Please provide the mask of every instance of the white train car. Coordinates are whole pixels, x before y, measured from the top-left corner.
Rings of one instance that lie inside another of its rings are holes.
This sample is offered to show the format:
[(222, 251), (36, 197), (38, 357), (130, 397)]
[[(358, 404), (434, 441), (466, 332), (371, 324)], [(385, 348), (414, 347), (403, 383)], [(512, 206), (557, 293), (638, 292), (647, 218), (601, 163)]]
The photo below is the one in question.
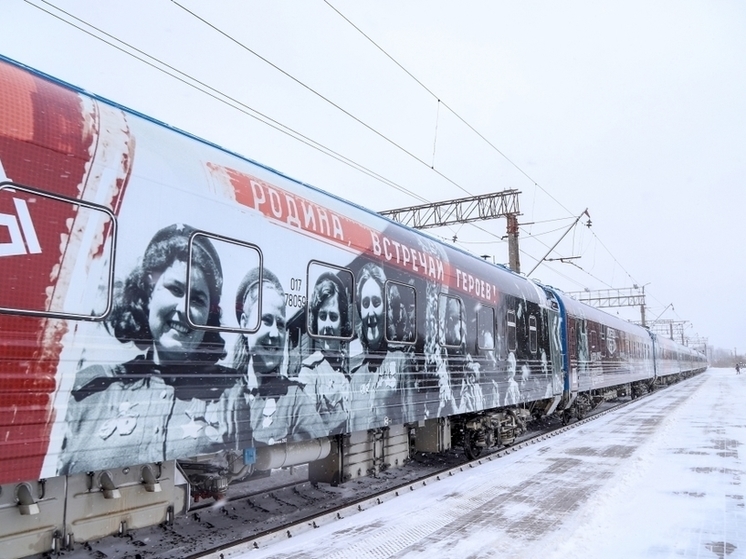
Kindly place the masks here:
[[(11, 558), (58, 549), (121, 531), (168, 521), (199, 499), (223, 497), (230, 482), (284, 466), (307, 463), (312, 481), (338, 483), (406, 463), (412, 448), (437, 452), (459, 443), (472, 455), (494, 444), (509, 442), (528, 418), (570, 410), (581, 393), (654, 379), (652, 342), (645, 332), (528, 280), (230, 152), (5, 59), (0, 59), (0, 496), (0, 548)], [(690, 370), (703, 363), (688, 354)]]

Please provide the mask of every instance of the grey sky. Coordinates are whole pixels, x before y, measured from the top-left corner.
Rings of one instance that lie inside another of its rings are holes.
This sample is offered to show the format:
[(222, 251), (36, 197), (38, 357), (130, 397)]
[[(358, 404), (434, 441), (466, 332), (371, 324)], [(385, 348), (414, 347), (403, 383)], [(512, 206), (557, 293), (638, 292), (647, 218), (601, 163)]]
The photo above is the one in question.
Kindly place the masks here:
[[(707, 337), (713, 346), (746, 351), (739, 294), (746, 268), (741, 242), (746, 228), (744, 180), (746, 173), (746, 5), (736, 1), (515, 2), (497, 1), (329, 1), (501, 151), (490, 148), (322, 0), (299, 2), (178, 0), (231, 38), (221, 34), (169, 0), (96, 1), (92, 0), (4, 0), (0, 29), (0, 53), (209, 140), (308, 183), (378, 211), (420, 202), (93, 38), (32, 5), (71, 21), (73, 15), (431, 201), (510, 188), (521, 189), (521, 228), (522, 268), (527, 272), (586, 207), (592, 216), (592, 229), (578, 225), (551, 256), (583, 256), (572, 264), (544, 264), (531, 276), (567, 291), (648, 284), (648, 316), (691, 321), (686, 335)], [(432, 232), (466, 249), (507, 263), (504, 220), (479, 225), (493, 235), (469, 225)], [(246, 46), (371, 127), (366, 128), (306, 88), (259, 59)], [(637, 310), (619, 309), (621, 317), (640, 318)], [(431, 165), (463, 189), (430, 170)]]

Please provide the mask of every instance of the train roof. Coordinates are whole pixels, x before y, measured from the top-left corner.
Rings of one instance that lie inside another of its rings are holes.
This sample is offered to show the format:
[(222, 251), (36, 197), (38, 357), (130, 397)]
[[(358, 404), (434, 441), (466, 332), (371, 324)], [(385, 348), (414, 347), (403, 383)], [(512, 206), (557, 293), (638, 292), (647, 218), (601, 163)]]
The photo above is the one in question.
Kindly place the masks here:
[(249, 164), (257, 167), (283, 180), (308, 189), (335, 200), (354, 212), (360, 211), (399, 231), (403, 237), (415, 238), (423, 237), (439, 245), (447, 255), (448, 261), (465, 274), (464, 278), (489, 281), (502, 293), (532, 301), (543, 306), (547, 304), (546, 295), (537, 283), (517, 273), (502, 265), (488, 262), (461, 248), (448, 244), (442, 240), (425, 232), (404, 225), (365, 207), (335, 195), (313, 185), (294, 178), (280, 171), (205, 139), (168, 124), (138, 111), (59, 79), (0, 54), (1, 61), (25, 70), (40, 78), (85, 97), (122, 111), (127, 114), (151, 123), (155, 126), (169, 130), (183, 137), (200, 143)]

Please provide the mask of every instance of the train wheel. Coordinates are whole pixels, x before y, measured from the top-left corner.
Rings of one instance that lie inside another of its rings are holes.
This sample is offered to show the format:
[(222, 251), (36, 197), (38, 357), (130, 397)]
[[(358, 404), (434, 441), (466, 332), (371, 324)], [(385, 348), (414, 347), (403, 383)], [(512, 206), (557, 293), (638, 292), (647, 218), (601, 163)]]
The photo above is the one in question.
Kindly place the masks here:
[(482, 447), (477, 445), (477, 441), (479, 437), (479, 431), (470, 431), (464, 434), (464, 451), (465, 455), (469, 460), (473, 460), (477, 458), (481, 455), (482, 451)]
[(508, 409), (507, 414), (512, 418), (513, 428), (513, 439), (522, 434), (526, 432), (526, 424), (520, 416), (512, 409)]

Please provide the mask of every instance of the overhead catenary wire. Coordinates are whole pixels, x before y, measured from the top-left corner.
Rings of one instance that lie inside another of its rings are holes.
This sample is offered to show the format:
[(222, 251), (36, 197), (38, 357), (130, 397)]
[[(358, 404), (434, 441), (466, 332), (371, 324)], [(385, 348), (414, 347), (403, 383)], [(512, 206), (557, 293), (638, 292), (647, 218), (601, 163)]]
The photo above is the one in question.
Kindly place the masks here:
[[(328, 147), (310, 138), (211, 86), (128, 43), (90, 23), (62, 9), (47, 0), (37, 0), (112, 40), (110, 41), (42, 7), (35, 4), (30, 0), (23, 0), (28, 4), (84, 33), (189, 86), (303, 143), (408, 195), (420, 201), (429, 203), (429, 200), (389, 179), (354, 161)], [(497, 236), (482, 228), (477, 226), (478, 229), (492, 236)], [(126, 49), (111, 41), (115, 41), (128, 48)]]
[[(359, 163), (308, 137), (288, 126), (260, 112), (237, 99), (213, 87), (118, 38), (60, 8), (47, 0), (37, 0), (58, 11), (118, 43), (119, 45), (107, 40), (28, 0), (24, 0), (30, 5), (140, 61), (217, 100), (307, 145), (312, 148), (420, 201), (429, 202), (425, 198)], [(400, 146), (353, 115), (324, 97), (316, 91), (311, 89), (316, 94), (389, 142), (398, 147), (421, 163), (428, 164), (408, 152)], [(480, 133), (445, 103), (436, 97), (437, 101), (454, 114), (509, 162), (515, 164), (493, 145)], [(472, 223), (472, 226), (501, 242), (502, 238), (494, 233)], [(438, 171), (433, 169), (438, 174), (468, 194), (465, 189)], [(307, 86), (278, 67), (267, 61), (271, 65), (307, 88)], [(578, 267), (583, 272), (600, 282), (595, 276)], [(170, 0), (176, 5), (187, 12), (191, 13), (175, 1)], [(533, 256), (521, 250), (524, 255), (536, 261)], [(372, 43), (393, 60), (387, 53), (371, 40)], [(435, 146), (434, 141), (433, 165), (428, 165), (428, 169), (434, 166)], [(553, 272), (566, 277), (551, 266)], [(430, 90), (413, 77), (423, 87), (432, 94)], [(546, 192), (541, 185), (534, 184)], [(436, 121), (436, 137), (437, 142), (437, 118)], [(606, 251), (613, 257), (605, 246)], [(522, 170), (516, 165), (516, 169)]]
[(206, 25), (238, 46), (255, 56), (281, 73), (296, 83), (320, 98), (384, 140), (418, 162), (427, 167), (437, 174), (442, 178), (466, 194), (473, 195), (471, 192), (443, 173), (429, 164), (423, 159), (419, 157), (375, 128), (353, 114), (341, 106), (291, 74), (278, 66), (226, 32), (193, 11), (187, 8), (175, 0), (171, 0), (172, 3)]
[(434, 134), (433, 145), (433, 152), (432, 163), (431, 167), (434, 168), (435, 166), (436, 149), (437, 145), (438, 128), (440, 111), (440, 100), (438, 100), (436, 111), (436, 117)]
[[(429, 88), (359, 27), (327, 0), (323, 1), (327, 5), (382, 53), (426, 91), (437, 101), (438, 109), (442, 106), (447, 109), (458, 119), (484, 141), (537, 187), (553, 200), (569, 214), (570, 218), (574, 217), (571, 211), (558, 200), (524, 170), (499, 149), (487, 138), (451, 107), (438, 95)], [(633, 283), (638, 283), (602, 241), (595, 232), (591, 231), (594, 237)], [(611, 287), (608, 283), (600, 279), (573, 262), (569, 262), (584, 273), (606, 286)], [(521, 253), (535, 260), (537, 259), (520, 249)], [(553, 269), (554, 272), (569, 279), (564, 275)], [(536, 238), (536, 234), (531, 237)]]
[(612, 258), (616, 264), (620, 267), (634, 284), (638, 284), (637, 280), (623, 267), (611, 252), (602, 241), (595, 233), (596, 232), (590, 231), (594, 237), (601, 245)]
[(437, 95), (408, 70), (381, 46), (327, 0), (323, 0), (327, 5), (379, 50), (397, 66), (409, 76), (434, 98), (447, 109), (459, 120), (518, 171), (546, 194), (569, 214), (574, 215), (571, 211), (552, 195), (523, 169), (496, 146), (485, 136)]
[(167, 75), (249, 116), (307, 145), (312, 148), (345, 164), (399, 191), (425, 203), (430, 202), (425, 198), (390, 179), (385, 177), (363, 165), (318, 142), (215, 88), (122, 40), (84, 20), (60, 8), (47, 0), (38, 0), (82, 24), (135, 52), (131, 52), (114, 43), (55, 14), (29, 0), (23, 0), (28, 4), (74, 28)]
[[(472, 195), (472, 193), (434, 167), (435, 152), (435, 142), (433, 150), (433, 164), (429, 165), (422, 159), (392, 140), (339, 105), (275, 64), (212, 23), (193, 11), (187, 8), (175, 0), (171, 0), (172, 3), (232, 42), (261, 60), (323, 100), (405, 153), (423, 165), (428, 166), (431, 170), (468, 195)], [(484, 141), (514, 165), (515, 164), (480, 133), (443, 102), (443, 106), (453, 113)], [(483, 232), (500, 240), (501, 237), (473, 223), (472, 226)], [(400, 67), (411, 76), (411, 74), (382, 49), (378, 48), (383, 52)], [(431, 91), (418, 80), (414, 79), (432, 95)], [(530, 179), (531, 178), (516, 165), (519, 170)], [(435, 141), (437, 141), (437, 121), (436, 124), (436, 136)], [(330, 3), (329, 6), (336, 10)], [(536, 184), (540, 188), (544, 189), (540, 185)], [(570, 212), (560, 203), (563, 208)], [(374, 45), (378, 45), (371, 40)], [(441, 101), (435, 96), (439, 102)]]
[[(561, 207), (570, 215), (569, 218), (573, 218), (574, 214), (523, 169), (496, 146), (485, 136), (433, 91), (397, 60), (392, 55), (338, 9), (328, 0), (324, 0), (324, 3), (344, 20), (377, 49), (420, 86), (437, 101), (438, 109), (441, 105), (448, 110), (460, 121), (510, 164)], [(618, 261), (605, 245), (601, 244), (614, 260), (627, 274), (632, 279), (632, 277)], [(594, 236), (601, 242), (598, 238), (594, 232)], [(435, 153), (433, 153), (433, 160), (434, 162)], [(577, 267), (582, 270), (578, 265)]]
[[(429, 201), (389, 180), (317, 142), (278, 122), (271, 118), (209, 85), (120, 39), (45, 0), (38, 0), (80, 23), (111, 39), (110, 41), (98, 35), (35, 4), (29, 0), (24, 0), (30, 5), (90, 36), (151, 67), (235, 109), (304, 143), (317, 150), (408, 194), (424, 202)], [(477, 225), (472, 225), (479, 230), (493, 237), (499, 242), (503, 242), (500, 236)], [(552, 268), (554, 272), (575, 284), (582, 285), (571, 278)], [(521, 250), (524, 255), (536, 261), (533, 256)], [(112, 41), (119, 43), (135, 52), (129, 51)]]
[[(541, 232), (542, 233), (526, 233), (527, 236), (533, 239), (537, 239), (542, 236), (550, 235), (559, 231), (564, 231), (566, 227), (561, 227)], [(476, 245), (494, 244), (497, 242), (494, 240), (476, 241), (466, 241), (462, 239), (458, 239), (461, 244)], [(497, 241), (505, 241), (506, 237), (502, 236), (497, 237)], [(541, 222), (536, 223), (545, 223), (548, 221), (555, 221), (557, 220), (549, 220)], [(498, 236), (488, 231), (484, 231), (491, 234), (494, 236)], [(562, 218), (563, 220), (569, 218)], [(548, 247), (548, 245), (544, 245)]]
[[(547, 268), (551, 269), (553, 273), (580, 288), (585, 288), (588, 286), (553, 267), (545, 264)], [(461, 245), (468, 250), (467, 244), (470, 245), (478, 242), (462, 242), (461, 240), (457, 240), (454, 244)], [(454, 240), (437, 235), (433, 235), (442, 241), (450, 244)], [(537, 262), (537, 258), (527, 253), (521, 249), (518, 250), (522, 253), (521, 254)], [(599, 282), (604, 283), (603, 281), (590, 274), (581, 268), (580, 270)], [(491, 244), (496, 241), (485, 241), (484, 244)]]

